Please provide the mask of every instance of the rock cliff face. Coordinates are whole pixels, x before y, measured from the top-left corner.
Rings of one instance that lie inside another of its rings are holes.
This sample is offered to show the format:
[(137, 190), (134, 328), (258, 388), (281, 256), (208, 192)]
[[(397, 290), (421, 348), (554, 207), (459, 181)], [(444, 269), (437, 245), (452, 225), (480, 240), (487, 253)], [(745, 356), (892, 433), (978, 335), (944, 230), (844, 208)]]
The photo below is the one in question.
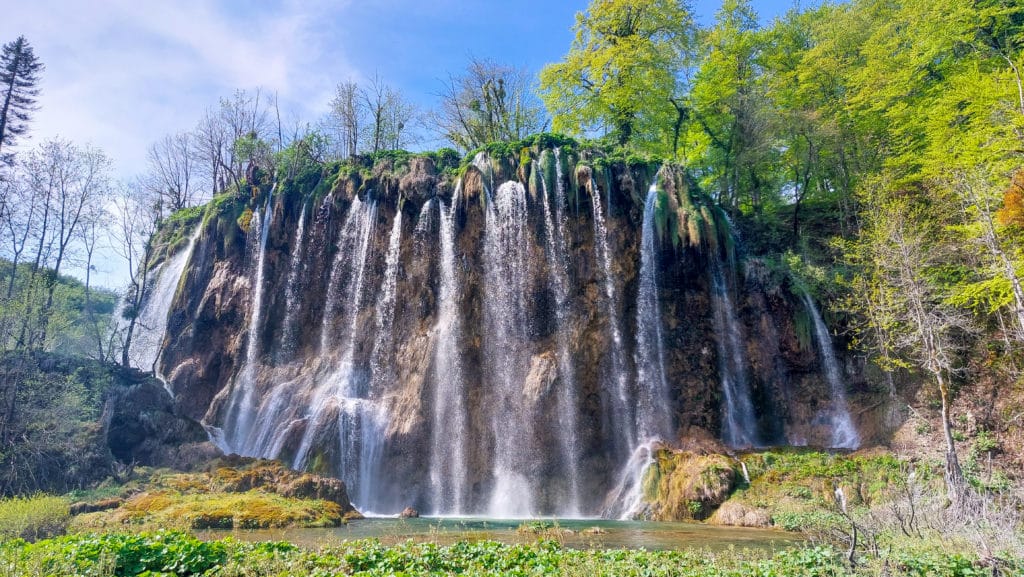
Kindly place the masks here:
[(363, 168), (319, 169), (275, 185), (265, 182), (210, 205), (172, 303), (158, 364), (182, 412), (205, 423), (214, 441), (226, 452), (281, 459), (296, 467), (345, 479), (356, 506), (365, 511), (395, 514), (408, 505), (424, 512), (505, 516), (631, 514), (622, 506), (652, 441), (679, 448), (731, 448), (781, 444), (838, 445), (832, 431), (847, 414), (865, 443), (885, 433), (859, 397), (866, 388), (852, 359), (838, 359), (840, 388), (831, 387), (824, 370), (832, 353), (816, 344), (806, 302), (787, 279), (744, 251), (724, 213), (693, 190), (680, 170), (608, 162), (595, 152), (534, 148), (508, 157), (479, 155), (458, 177), (439, 173), (427, 157)]

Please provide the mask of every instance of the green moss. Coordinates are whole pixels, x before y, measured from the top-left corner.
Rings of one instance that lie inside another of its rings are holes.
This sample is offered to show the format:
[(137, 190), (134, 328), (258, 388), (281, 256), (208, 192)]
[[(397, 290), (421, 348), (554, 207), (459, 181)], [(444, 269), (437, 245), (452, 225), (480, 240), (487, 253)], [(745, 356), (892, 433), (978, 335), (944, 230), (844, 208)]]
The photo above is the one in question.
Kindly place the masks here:
[(236, 220), (237, 225), (243, 232), (247, 234), (249, 232), (252, 221), (253, 216), (253, 212), (250, 207), (246, 207), (241, 214)]

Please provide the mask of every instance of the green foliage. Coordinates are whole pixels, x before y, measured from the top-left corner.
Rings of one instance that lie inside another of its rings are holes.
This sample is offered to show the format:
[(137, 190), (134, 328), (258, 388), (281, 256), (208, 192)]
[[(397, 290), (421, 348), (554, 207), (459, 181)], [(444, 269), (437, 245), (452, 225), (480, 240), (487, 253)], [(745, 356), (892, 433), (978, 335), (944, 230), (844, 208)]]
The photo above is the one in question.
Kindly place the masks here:
[(7, 499), (0, 499), (0, 540), (18, 538), (34, 540), (60, 534), (64, 529), (69, 519), (69, 504), (64, 498), (38, 494), (30, 497), (15, 497)]
[[(0, 350), (13, 350), (17, 346), (23, 323), (36, 318), (32, 313), (44, 305), (47, 296), (44, 290), (46, 281), (51, 278), (54, 283), (54, 300), (46, 322), (47, 342), (41, 344), (44, 350), (60, 350), (66, 353), (98, 357), (97, 334), (102, 338), (107, 334), (117, 302), (117, 294), (111, 290), (94, 286), (90, 288), (87, 307), (86, 288), (83, 282), (76, 278), (66, 275), (53, 276), (52, 271), (43, 270), (33, 273), (31, 264), (20, 263), (15, 271), (10, 261), (0, 258)], [(6, 298), (9, 289), (11, 297)]]
[(436, 151), (426, 153), (426, 155), (432, 159), (438, 171), (444, 173), (450, 173), (458, 168), (461, 162), (462, 157), (456, 149), (448, 148), (442, 148)]
[(99, 419), (106, 393), (110, 388), (124, 385), (117, 367), (80, 358), (40, 353), (8, 353), (0, 357), (0, 370), (5, 376), (4, 386), (14, 388), (14, 418), (5, 424), (5, 441), (0, 452), (0, 495), (29, 494), (38, 491), (63, 493), (69, 490), (88, 486), (106, 477), (111, 469), (112, 458), (106, 445)]
[(619, 144), (636, 143), (646, 147), (655, 147), (665, 141), (666, 128), (670, 126), (677, 111), (670, 100), (678, 95), (682, 70), (687, 66), (692, 43), (693, 29), (692, 16), (686, 4), (675, 0), (593, 0), (585, 13), (577, 13), (575, 28), (576, 36), (568, 53), (562, 62), (545, 66), (540, 75), (541, 96), (552, 116), (555, 130), (583, 135), (601, 127), (611, 131)]
[[(16, 540), (0, 544), (0, 569), (12, 575), (151, 576), (164, 575), (275, 576), (279, 577), (340, 575), (385, 576), (467, 575), (566, 576), (736, 577), (752, 575), (763, 577), (847, 577), (872, 575), (878, 567), (862, 565), (858, 571), (850, 570), (836, 551), (828, 547), (805, 545), (774, 552), (752, 550), (708, 551), (576, 550), (562, 548), (554, 541), (542, 540), (530, 545), (507, 545), (491, 541), (459, 542), (447, 545), (409, 542), (389, 547), (374, 540), (353, 541), (309, 551), (279, 542), (203, 541), (182, 532), (130, 534), (76, 535), (30, 544)], [(975, 558), (960, 552), (930, 548), (901, 548), (887, 553), (887, 573), (894, 576), (963, 577), (989, 575)]]

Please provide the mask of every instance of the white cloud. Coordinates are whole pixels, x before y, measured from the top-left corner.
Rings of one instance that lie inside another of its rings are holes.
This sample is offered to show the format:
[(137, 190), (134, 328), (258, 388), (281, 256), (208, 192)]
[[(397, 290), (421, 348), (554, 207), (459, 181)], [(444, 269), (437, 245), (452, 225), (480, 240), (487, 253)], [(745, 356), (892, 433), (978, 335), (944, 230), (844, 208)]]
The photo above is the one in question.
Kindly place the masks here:
[(343, 10), (347, 2), (285, 0), (281, 3), (255, 3), (232, 8), (230, 3), (201, 0), (180, 0), (173, 2), (140, 2), (136, 0), (109, 0), (97, 2), (38, 0), (8, 7), (0, 24), (0, 40), (7, 42), (22, 34), (26, 36), (47, 68), (43, 75), (42, 92), (32, 126), (32, 140), (23, 142), (21, 148), (55, 135), (100, 146), (115, 159), (118, 174), (126, 178), (142, 170), (146, 147), (164, 134), (187, 129), (196, 124), (204, 109), (236, 89), (260, 86), (279, 94), (283, 105), (303, 114), (324, 108), (316, 99), (326, 98), (335, 80), (315, 75), (316, 66), (328, 51), (333, 73), (359, 77), (345, 56), (343, 45), (329, 44), (320, 28)]

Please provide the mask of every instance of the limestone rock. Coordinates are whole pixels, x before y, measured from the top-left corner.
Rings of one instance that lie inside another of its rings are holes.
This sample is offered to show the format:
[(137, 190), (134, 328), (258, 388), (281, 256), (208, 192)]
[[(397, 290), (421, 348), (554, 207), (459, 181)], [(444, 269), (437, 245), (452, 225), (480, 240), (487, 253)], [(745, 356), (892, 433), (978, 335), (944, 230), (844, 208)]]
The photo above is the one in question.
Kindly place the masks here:
[(411, 507), (407, 507), (401, 512), (400, 517), (403, 518), (417, 518), (420, 516), (418, 511)]
[(523, 395), (529, 401), (535, 404), (549, 393), (555, 380), (558, 376), (557, 360), (552, 352), (548, 351), (532, 357), (529, 370), (523, 386)]
[(692, 453), (663, 450), (658, 453), (656, 460), (648, 474), (648, 494), (654, 493), (655, 498), (649, 502), (651, 519), (665, 521), (694, 519), (701, 520), (708, 518), (729, 496), (736, 484), (736, 473), (730, 460), (722, 455), (700, 455)]
[(765, 528), (770, 526), (771, 522), (770, 515), (764, 509), (751, 507), (735, 502), (726, 502), (713, 514), (709, 520), (710, 524), (743, 527)]
[(399, 182), (399, 190), (402, 196), (420, 205), (430, 199), (435, 193), (438, 181), (434, 163), (429, 157), (415, 157), (409, 160), (409, 172), (402, 177)]

